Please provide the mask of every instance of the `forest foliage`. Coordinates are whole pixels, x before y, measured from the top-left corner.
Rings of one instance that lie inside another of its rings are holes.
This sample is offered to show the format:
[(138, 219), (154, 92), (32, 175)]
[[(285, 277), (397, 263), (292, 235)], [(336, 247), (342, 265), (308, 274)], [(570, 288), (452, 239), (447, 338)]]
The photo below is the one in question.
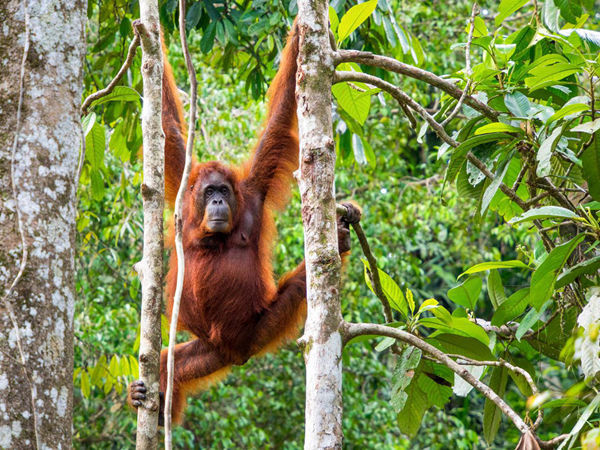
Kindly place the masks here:
[[(545, 440), (566, 433), (565, 445), (582, 445), (600, 438), (597, 426), (600, 310), (600, 117), (598, 113), (600, 65), (599, 7), (591, 0), (481, 2), (473, 16), (471, 2), (370, 0), (363, 2), (335, 0), (328, 14), (337, 47), (383, 54), (442, 77), (488, 107), (485, 113), (418, 79), (355, 63), (341, 63), (336, 70), (380, 77), (410, 95), (443, 128), (445, 136), (378, 87), (357, 80), (334, 84), (334, 131), (337, 155), (336, 197), (356, 199), (364, 208), (362, 225), (377, 259), (383, 292), (394, 311), (392, 326), (411, 332), (463, 363), (531, 424), (544, 412), (537, 434)], [(86, 150), (79, 191), (75, 376), (75, 446), (133, 447), (135, 417), (124, 406), (124, 388), (137, 374), (140, 286), (132, 267), (141, 257), (140, 145), (141, 84), (139, 51), (123, 81), (111, 94), (93, 102), (83, 120)], [(445, 367), (408, 345), (393, 353), (394, 340), (358, 338), (344, 350), (344, 435), (348, 448), (445, 448), (514, 447), (520, 434), (495, 406)], [(264, 96), (297, 7), (292, 1), (217, 2), (188, 0), (186, 24), (199, 82), (199, 115), (196, 154), (202, 160), (242, 161), (249, 150), (264, 115)], [(293, 342), (281, 352), (237, 367), (225, 382), (191, 400), (184, 425), (175, 430), (175, 442), (181, 447), (301, 448), (303, 431), (304, 366), (297, 346)], [(90, 1), (84, 96), (107, 86), (122, 64), (133, 36), (131, 22), (138, 17), (137, 2), (121, 0)], [(342, 286), (344, 319), (355, 322), (384, 322), (379, 301), (374, 295), (370, 270), (356, 243)], [(297, 191), (287, 211), (279, 216), (274, 268), (280, 275), (302, 259), (302, 231)], [(187, 77), (176, 34), (177, 1), (162, 0), (160, 12), (165, 39), (185, 104)], [(163, 324), (163, 346), (168, 342), (166, 318)], [(503, 361), (507, 364), (477, 365), (480, 361)]]

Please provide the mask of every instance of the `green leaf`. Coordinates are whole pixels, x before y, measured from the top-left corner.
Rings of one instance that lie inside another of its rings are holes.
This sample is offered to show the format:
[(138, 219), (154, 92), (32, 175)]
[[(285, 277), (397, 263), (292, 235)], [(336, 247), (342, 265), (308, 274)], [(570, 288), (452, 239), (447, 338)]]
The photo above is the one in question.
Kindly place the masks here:
[[(384, 294), (389, 302), (391, 307), (400, 312), (406, 317), (408, 317), (408, 309), (406, 300), (401, 289), (393, 279), (385, 272), (380, 269), (377, 269), (378, 271), (382, 290)], [(364, 274), (366, 283), (370, 290), (375, 294), (368, 272), (370, 269), (369, 263), (363, 258), (361, 258), (364, 266)]]
[(92, 170), (98, 170), (104, 166), (105, 136), (105, 131), (104, 126), (94, 121), (89, 131), (86, 136), (86, 152), (85, 159), (91, 164)]
[[(486, 36), (490, 33), (489, 32), (486, 25), (484, 21), (481, 17), (477, 16), (474, 19), (474, 25), (473, 36), (474, 38)], [(470, 27), (468, 23), (465, 31), (468, 33), (470, 28)]]
[(533, 91), (547, 85), (550, 83), (561, 80), (569, 76), (582, 71), (581, 67), (568, 63), (559, 63), (550, 65), (542, 64), (530, 69), (529, 74), (534, 75), (525, 79), (525, 84)]
[(575, 104), (570, 104), (563, 107), (551, 116), (547, 121), (548, 124), (564, 117), (573, 115), (574, 117), (579, 116), (581, 112), (590, 110), (590, 106), (586, 104), (578, 103), (573, 103)]
[(201, 51), (205, 54), (209, 53), (212, 49), (214, 44), (216, 33), (216, 29), (217, 23), (216, 21), (212, 21), (205, 30), (200, 43), (200, 47)]
[(498, 122), (487, 124), (477, 129), (474, 134), (476, 136), (493, 133), (505, 132), (510, 133), (512, 132), (517, 133), (521, 133), (524, 131), (519, 128), (504, 123)]
[(383, 339), (376, 345), (375, 350), (377, 352), (381, 352), (390, 347), (396, 342), (396, 339), (390, 337), (386, 337)]
[(404, 407), (408, 398), (408, 394), (405, 392), (406, 388), (410, 385), (414, 377), (414, 369), (416, 369), (421, 359), (421, 351), (415, 347), (407, 346), (402, 352), (397, 362), (392, 379), (391, 401), (392, 405), (397, 412), (401, 411)]
[(406, 292), (405, 297), (411, 312), (411, 314), (414, 313), (415, 307), (414, 297), (412, 291), (408, 288), (406, 288)]
[(506, 139), (514, 139), (511, 135), (504, 133), (492, 133), (477, 136), (473, 136), (462, 142), (459, 146), (455, 148), (451, 155), (450, 161), (447, 169), (444, 182), (447, 183), (451, 183), (457, 175), (465, 161), (468, 151), (479, 145)]
[(570, 131), (575, 132), (583, 132), (588, 134), (592, 134), (596, 132), (596, 131), (600, 129), (600, 118), (598, 118), (593, 121), (587, 122), (576, 126), (570, 129)]
[(106, 356), (102, 355), (99, 359), (92, 371), (90, 375), (91, 384), (95, 386), (99, 386), (99, 383), (102, 377), (105, 373), (106, 367)]
[(515, 337), (519, 342), (523, 336), (540, 318), (544, 313), (547, 308), (552, 304), (552, 301), (546, 301), (539, 311), (533, 308), (529, 311), (521, 321), (515, 333)]
[(197, 25), (202, 15), (202, 2), (197, 2), (192, 4), (192, 5), (187, 12), (185, 22), (185, 27), (187, 31), (194, 29)]
[(506, 296), (500, 275), (497, 270), (493, 269), (494, 270), (490, 270), (487, 281), (488, 294), (491, 302), (495, 310), (506, 300)]
[(407, 398), (404, 407), (398, 414), (398, 425), (401, 432), (409, 436), (415, 436), (420, 427), (421, 423), (424, 414), (431, 405), (427, 395), (419, 388), (418, 383), (411, 383), (407, 389)]
[(569, 268), (562, 273), (558, 278), (555, 284), (555, 288), (559, 289), (574, 281), (578, 277), (584, 275), (593, 275), (597, 274), (600, 267), (600, 255), (590, 259), (579, 263)]
[(94, 101), (90, 104), (90, 108), (112, 101), (139, 102), (141, 97), (137, 91), (127, 86), (115, 86), (111, 93), (98, 99)]
[(339, 23), (339, 19), (337, 14), (335, 10), (332, 6), (329, 6), (329, 16), (330, 28), (334, 35), (335, 36), (336, 36), (337, 30)]
[(453, 381), (453, 373), (443, 366), (436, 365), (436, 368), (445, 368), (444, 375), (449, 375), (450, 381), (436, 373), (439, 369), (432, 373), (428, 371), (428, 368), (424, 367), (422, 372), (418, 375), (417, 381), (422, 391), (427, 393), (429, 401), (439, 408), (443, 408), (448, 401), (452, 393), (451, 385)]
[(523, 118), (527, 118), (531, 109), (531, 104), (528, 98), (522, 93), (516, 90), (515, 92), (505, 95), (504, 99), (507, 109), (516, 117)]
[(532, 209), (517, 217), (515, 217), (508, 222), (510, 224), (515, 224), (528, 221), (532, 221), (538, 219), (556, 218), (569, 219), (578, 218), (578, 215), (571, 211), (565, 208), (557, 206), (544, 206), (538, 208)]
[(341, 19), (338, 28), (338, 41), (341, 42), (344, 40), (370, 16), (376, 8), (378, 0), (369, 0), (369, 1), (356, 5), (349, 9)]
[(529, 302), (529, 288), (523, 288), (514, 293), (500, 305), (494, 314), (491, 323), (495, 326), (500, 326), (517, 317), (524, 312)]
[[(369, 114), (371, 99), (370, 95), (364, 95), (364, 93), (357, 90), (348, 83), (336, 83), (332, 88), (333, 93), (338, 102), (339, 106), (345, 110), (348, 114), (362, 126), (365, 122)], [(357, 83), (352, 83), (362, 88), (367, 86)]]
[(559, 21), (560, 11), (553, 0), (545, 0), (543, 5), (542, 12), (542, 17), (544, 25), (551, 31), (558, 32), (560, 28)]
[(105, 187), (103, 178), (101, 170), (92, 170), (90, 173), (90, 182), (92, 198), (96, 201), (99, 201), (103, 199), (105, 191)]
[(468, 358), (482, 361), (495, 359), (489, 348), (478, 340), (473, 338), (449, 333), (441, 333), (434, 335), (436, 337), (428, 338), (427, 341), (439, 349), (450, 354), (459, 354)]
[[(484, 406), (483, 426), (484, 436), (487, 443), (491, 445), (493, 442), (499, 428), (502, 416), (502, 412), (493, 402), (486, 398)], [(506, 388), (508, 377), (507, 369), (502, 366), (495, 366), (492, 370), (489, 387), (494, 390), (499, 397), (503, 398)]]
[(129, 362), (127, 357), (126, 356), (122, 356), (119, 360), (119, 370), (120, 368), (119, 375), (122, 376), (127, 376), (131, 375), (131, 372)]
[(532, 276), (531, 282), (530, 299), (530, 303), (536, 310), (540, 310), (542, 306), (550, 297), (554, 289), (554, 284), (558, 274), (573, 251), (585, 237), (584, 235), (579, 235), (567, 242), (554, 248), (535, 271)]
[(129, 362), (130, 368), (130, 372), (131, 376), (135, 379), (139, 379), (139, 367), (137, 359), (131, 355), (128, 355)]
[(502, 0), (498, 8), (498, 14), (495, 19), (495, 26), (498, 27), (503, 21), (505, 19), (515, 12), (528, 2), (528, 0)]
[(483, 215), (486, 211), (498, 190), (510, 166), (510, 161), (508, 160), (504, 162), (504, 165), (499, 166), (495, 177), (485, 190), (481, 199), (480, 213)]
[(554, 150), (562, 133), (562, 127), (559, 126), (542, 142), (537, 153), (536, 158), (538, 162), (536, 173), (539, 177), (544, 177), (550, 174), (551, 168), (551, 157)]
[(475, 265), (471, 267), (457, 277), (460, 278), (465, 275), (481, 272), (494, 269), (509, 268), (530, 268), (521, 261), (517, 260), (510, 260), (508, 261), (496, 261), (480, 263)]
[(476, 276), (468, 278), (465, 282), (458, 286), (453, 288), (448, 291), (448, 297), (455, 303), (467, 308), (474, 309), (482, 287), (482, 279)]
[(90, 394), (90, 381), (89, 376), (86, 370), (84, 368), (81, 373), (81, 391), (84, 398), (89, 398)]
[(445, 319), (440, 317), (443, 312), (444, 308), (441, 306), (431, 311), (437, 317), (433, 318), (421, 318), (419, 321), (419, 325), (436, 329), (437, 331), (430, 336), (435, 338), (440, 333), (447, 333), (476, 339), (486, 346), (489, 345), (490, 340), (489, 337), (483, 329), (466, 317), (455, 317), (448, 315)]
[(600, 132), (595, 132), (592, 143), (590, 145), (584, 152), (581, 157), (583, 165), (583, 178), (587, 181), (590, 194), (595, 201), (600, 201)]

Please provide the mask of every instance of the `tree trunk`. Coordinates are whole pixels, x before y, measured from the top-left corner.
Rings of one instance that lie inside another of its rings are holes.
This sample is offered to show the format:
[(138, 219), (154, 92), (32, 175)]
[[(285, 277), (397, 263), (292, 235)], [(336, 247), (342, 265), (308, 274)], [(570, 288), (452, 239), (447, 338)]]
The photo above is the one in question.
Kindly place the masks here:
[(70, 448), (72, 423), (74, 270), (76, 203), (76, 175), (81, 138), (80, 109), (82, 85), (82, 67), (85, 49), (86, 2), (69, 0), (39, 1), (3, 0), (0, 4), (0, 18), (3, 28), (0, 38), (0, 414), (0, 448), (22, 449), (41, 448)]
[(143, 149), (143, 176), (142, 191), (144, 215), (144, 234), (143, 259), (137, 266), (142, 284), (142, 298), (140, 352), (139, 356), (140, 378), (145, 384), (147, 389), (147, 399), (142, 407), (138, 408), (138, 424), (136, 445), (137, 449), (154, 449), (158, 447), (159, 377), (161, 342), (161, 319), (163, 268), (163, 220), (164, 198), (164, 136), (161, 117), (162, 101), (162, 77), (163, 71), (158, 4), (157, 0), (140, 0), (140, 22), (134, 25), (141, 39), (143, 90), (144, 98), (142, 114)]
[(339, 297), (339, 286), (341, 262), (338, 252), (336, 225), (336, 207), (334, 191), (335, 148), (332, 132), (331, 89), (334, 69), (333, 56), (328, 33), (328, 3), (324, 1), (313, 2), (302, 0), (298, 2), (299, 13), (300, 47), (298, 62), (297, 87), (299, 135), (300, 139), (300, 177), (299, 184), (302, 201), (302, 212), (305, 234), (305, 255), (307, 274), (307, 290), (308, 314), (303, 338), (307, 375), (305, 431), (305, 449), (342, 448), (342, 402), (341, 391), (342, 371), (340, 325), (342, 321)]

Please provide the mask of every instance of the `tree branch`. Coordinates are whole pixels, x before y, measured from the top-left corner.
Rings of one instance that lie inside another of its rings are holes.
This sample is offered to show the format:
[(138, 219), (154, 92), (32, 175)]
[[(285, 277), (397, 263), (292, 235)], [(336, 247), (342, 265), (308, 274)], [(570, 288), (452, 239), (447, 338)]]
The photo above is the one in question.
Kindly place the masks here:
[(143, 259), (136, 265), (142, 286), (142, 297), (139, 360), (140, 377), (147, 389), (147, 398), (138, 409), (138, 421), (136, 443), (138, 449), (156, 449), (158, 444), (159, 386), (160, 382), (159, 375), (161, 343), (161, 318), (163, 271), (164, 152), (164, 136), (161, 117), (162, 105), (162, 82), (163, 66), (160, 42), (160, 26), (157, 0), (140, 0), (140, 20), (134, 21), (133, 26), (140, 39), (142, 48), (142, 63), (141, 68), (144, 99), (142, 112), (143, 164), (143, 182), (141, 188), (143, 203), (144, 228)]
[[(427, 83), (442, 90), (458, 100), (462, 97), (463, 91), (454, 84), (432, 73), (416, 67), (405, 64), (392, 58), (358, 50), (338, 50), (335, 55), (334, 63), (337, 65), (344, 62), (353, 62), (378, 67), (398, 73)], [(496, 121), (500, 113), (471, 95), (467, 95), (464, 101), (467, 105), (480, 112), (493, 121)]]
[(82, 114), (87, 114), (87, 110), (92, 102), (111, 93), (124, 75), (133, 62), (137, 48), (140, 44), (140, 39), (138, 34), (136, 33), (129, 47), (126, 59), (117, 74), (107, 87), (101, 90), (95, 92), (88, 96), (82, 104), (81, 108)]
[(497, 406), (513, 423), (519, 431), (524, 434), (531, 431), (529, 427), (517, 413), (500, 397), (488, 386), (476, 378), (464, 367), (459, 364), (443, 352), (415, 335), (399, 329), (377, 324), (363, 323), (359, 324), (344, 322), (343, 326), (344, 334), (344, 342), (348, 342), (352, 338), (363, 335), (374, 335), (385, 336), (397, 339), (419, 349), (450, 369), (462, 378), (480, 392)]
[(334, 84), (347, 81), (358, 81), (376, 86), (389, 93), (402, 105), (406, 105), (414, 110), (424, 119), (425, 119), (443, 141), (454, 147), (459, 146), (458, 142), (451, 138), (440, 124), (436, 122), (434, 118), (426, 111), (426, 109), (416, 102), (404, 92), (390, 83), (372, 75), (358, 72), (336, 71), (334, 78)]
[(474, 21), (478, 11), (478, 6), (476, 2), (473, 5), (469, 23), (469, 29), (465, 52), (465, 57), (466, 63), (465, 74), (468, 79), (465, 88), (454, 109), (440, 125), (444, 127), (458, 114), (469, 92), (472, 81), (470, 78), (472, 74), (470, 56), (470, 52), (474, 29)]
[(171, 424), (172, 420), (172, 404), (175, 348), (176, 340), (178, 317), (183, 287), (185, 268), (184, 250), (182, 240), (182, 213), (184, 196), (188, 183), (192, 162), (192, 155), (194, 142), (196, 119), (197, 91), (197, 83), (196, 74), (188, 46), (186, 34), (185, 17), (186, 4), (184, 0), (179, 0), (179, 29), (182, 48), (186, 63), (190, 86), (190, 110), (184, 169), (176, 198), (174, 210), (175, 238), (175, 245), (177, 257), (177, 279), (171, 315), (167, 364), (167, 385), (165, 397), (164, 423), (165, 427), (165, 450), (171, 450), (172, 446)]
[[(382, 304), (383, 305), (384, 315), (386, 322), (393, 322), (393, 317), (391, 307), (383, 291), (376, 260), (372, 253), (366, 237), (360, 223), (354, 223), (352, 226), (356, 234), (363, 252), (369, 264), (369, 272), (370, 272), (373, 289), (376, 295)], [(347, 209), (342, 205), (338, 204), (336, 208), (337, 215), (344, 216), (347, 214)]]

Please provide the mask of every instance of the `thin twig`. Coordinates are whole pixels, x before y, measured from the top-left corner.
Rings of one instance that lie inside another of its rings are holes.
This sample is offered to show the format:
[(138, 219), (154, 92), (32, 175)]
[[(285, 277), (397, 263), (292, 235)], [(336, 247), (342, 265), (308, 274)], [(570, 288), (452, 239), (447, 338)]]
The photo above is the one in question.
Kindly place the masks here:
[(459, 146), (458, 142), (451, 138), (441, 126), (426, 110), (426, 109), (416, 102), (407, 94), (392, 84), (375, 76), (364, 73), (344, 71), (336, 71), (334, 75), (334, 84), (346, 81), (357, 81), (362, 82), (376, 86), (392, 95), (401, 105), (406, 105), (418, 113), (422, 118), (426, 120), (429, 124), (443, 141), (454, 147)]
[[(524, 377), (532, 392), (532, 395), (536, 395), (539, 392), (536, 385), (531, 376), (526, 370), (518, 366), (515, 366), (500, 358), (496, 361), (484, 361), (476, 360), (460, 355), (448, 354), (449, 357), (456, 358), (458, 363), (474, 366), (487, 366), (504, 367), (513, 372), (519, 374)], [(543, 418), (543, 411), (540, 407), (538, 410), (538, 415), (536, 420), (532, 427), (534, 430), (538, 428)]]
[(32, 413), (34, 424), (34, 430), (37, 449), (41, 448), (41, 438), (39, 434), (39, 417), (36, 409), (37, 389), (28, 373), (25, 354), (23, 347), (20, 330), (17, 318), (10, 300), (10, 295), (22, 277), (26, 268), (28, 259), (28, 249), (21, 212), (19, 207), (17, 189), (14, 170), (17, 149), (21, 126), (21, 117), (23, 105), (24, 93), (24, 85), (25, 71), (29, 49), (30, 39), (29, 12), (25, 3), (25, 35), (23, 53), (21, 63), (19, 79), (19, 93), (16, 116), (15, 133), (11, 155), (11, 163), (10, 170), (11, 186), (15, 210), (22, 249), (22, 255), (19, 270), (3, 297), (3, 302), (7, 311), (15, 331), (16, 343), (19, 352), (20, 360), (20, 364), (30, 387)]
[(133, 39), (129, 47), (126, 59), (117, 74), (107, 87), (89, 95), (82, 104), (81, 109), (82, 114), (87, 114), (87, 110), (92, 102), (111, 93), (117, 85), (128, 69), (133, 61), (137, 48), (140, 44), (140, 39), (138, 34), (135, 34)]
[(184, 250), (182, 240), (182, 213), (184, 196), (187, 186), (192, 163), (192, 154), (194, 142), (196, 118), (197, 90), (196, 74), (188, 46), (186, 34), (185, 11), (186, 5), (185, 0), (179, 0), (179, 29), (182, 48), (186, 63), (190, 86), (190, 105), (188, 131), (184, 169), (176, 198), (174, 210), (174, 221), (176, 234), (175, 243), (177, 258), (177, 280), (171, 315), (167, 364), (167, 385), (165, 397), (164, 422), (165, 428), (165, 450), (171, 450), (172, 446), (171, 426), (172, 418), (172, 402), (175, 348), (178, 316), (183, 287), (185, 266)]
[[(491, 180), (494, 180), (494, 174), (491, 172), (489, 170), (482, 161), (477, 158), (470, 150), (466, 156), (468, 160), (480, 170), (485, 176)], [(524, 210), (527, 210), (527, 204), (517, 195), (515, 191), (511, 190), (507, 185), (502, 182), (499, 186), (499, 189), (512, 200), (520, 207)]]
[(472, 82), (471, 77), (472, 73), (471, 68), (470, 53), (471, 45), (473, 37), (475, 16), (478, 14), (478, 7), (477, 3), (473, 3), (472, 12), (470, 18), (470, 22), (468, 35), (465, 52), (466, 63), (465, 74), (468, 79), (465, 88), (454, 109), (441, 124), (442, 127), (445, 127), (459, 112), (470, 90)]
[[(463, 95), (463, 91), (454, 84), (430, 72), (401, 62), (389, 57), (378, 55), (368, 52), (353, 50), (338, 50), (335, 54), (335, 58), (334, 63), (337, 65), (344, 62), (353, 62), (378, 67), (423, 81), (442, 90), (458, 100)], [(467, 95), (464, 101), (467, 105), (480, 112), (493, 121), (496, 121), (500, 113), (471, 95)]]
[(476, 378), (464, 367), (459, 364), (443, 352), (420, 338), (403, 330), (383, 325), (367, 323), (352, 323), (344, 322), (341, 327), (344, 332), (344, 342), (348, 342), (352, 338), (363, 335), (372, 335), (385, 336), (397, 339), (421, 350), (434, 358), (440, 363), (446, 366), (462, 378), (480, 392), (497, 406), (513, 423), (519, 431), (523, 434), (531, 431), (530, 428), (518, 414), (499, 396), (488, 386)]
[[(372, 285), (375, 294), (383, 305), (384, 315), (386, 322), (393, 322), (393, 317), (391, 307), (383, 291), (376, 260), (372, 253), (364, 232), (359, 222), (358, 223), (352, 224), (352, 226), (356, 234), (363, 252), (369, 264), (369, 272), (371, 276)], [(336, 208), (337, 215), (344, 216), (347, 214), (346, 208), (342, 205), (337, 204)]]

